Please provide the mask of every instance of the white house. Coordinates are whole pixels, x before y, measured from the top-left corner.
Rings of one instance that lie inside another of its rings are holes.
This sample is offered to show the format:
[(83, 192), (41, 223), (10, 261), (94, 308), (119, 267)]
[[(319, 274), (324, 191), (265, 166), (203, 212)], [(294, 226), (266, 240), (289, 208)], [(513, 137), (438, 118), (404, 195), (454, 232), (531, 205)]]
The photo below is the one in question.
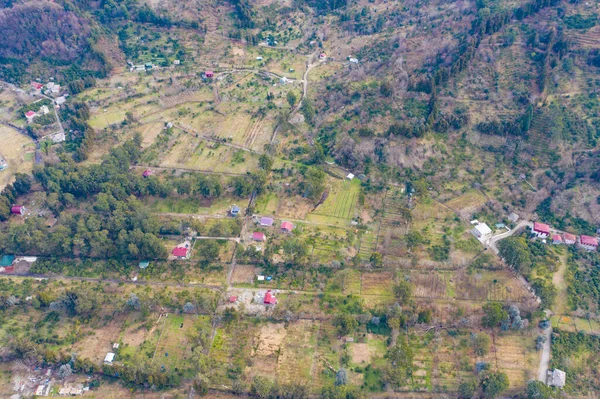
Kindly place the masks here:
[(557, 369), (551, 370), (553, 371), (548, 370), (547, 379), (547, 385), (553, 387), (563, 388), (566, 382), (566, 374), (564, 371)]
[(483, 223), (478, 223), (472, 231), (472, 234), (476, 236), (479, 240), (480, 239), (487, 237), (492, 234), (492, 230), (491, 229), (487, 224)]
[(104, 362), (106, 364), (112, 364), (114, 360), (115, 356), (115, 353), (109, 352), (105, 355)]

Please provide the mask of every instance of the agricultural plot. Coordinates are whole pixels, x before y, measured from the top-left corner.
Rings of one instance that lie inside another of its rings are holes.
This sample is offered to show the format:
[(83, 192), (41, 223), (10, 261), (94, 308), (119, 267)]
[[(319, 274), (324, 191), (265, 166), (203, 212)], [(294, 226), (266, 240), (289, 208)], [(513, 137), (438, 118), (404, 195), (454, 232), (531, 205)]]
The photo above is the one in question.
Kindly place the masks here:
[(246, 375), (246, 380), (249, 384), (256, 375), (264, 376), (272, 379), (278, 377), (278, 358), (281, 347), (287, 333), (283, 323), (274, 324), (268, 323), (261, 326), (261, 328), (255, 333), (253, 345), (254, 350), (252, 354), (253, 362), (252, 367)]
[(372, 231), (370, 230), (361, 235), (360, 238), (358, 250), (361, 261), (368, 262), (372, 253), (377, 251), (378, 235), (378, 229)]
[(328, 262), (335, 259), (342, 260), (348, 253), (348, 246), (351, 244), (347, 242), (345, 229), (338, 229), (326, 226), (322, 226), (316, 229), (316, 233), (310, 235), (307, 240), (308, 243), (312, 244), (312, 255), (317, 259), (323, 262)]
[(122, 329), (127, 318), (125, 315), (119, 315), (112, 318), (111, 322), (99, 328), (92, 330), (92, 333), (73, 345), (72, 350), (82, 358), (86, 358), (91, 360), (97, 364), (101, 364), (107, 352), (111, 351), (114, 342), (118, 342)]
[(410, 282), (415, 285), (414, 296), (418, 298), (439, 299), (446, 299), (453, 298), (455, 294), (453, 278), (449, 273), (432, 272), (420, 273), (415, 272), (415, 273), (410, 274)]
[(523, 303), (527, 302), (531, 299), (531, 295), (515, 277), (504, 271), (497, 271), (493, 272), (486, 272), (484, 275), (480, 274), (467, 275), (460, 273), (456, 275), (456, 299), (482, 301), (519, 302)]
[(157, 165), (164, 167), (182, 168), (206, 171), (233, 173), (241, 174), (251, 170), (255, 170), (258, 166), (258, 155), (220, 144), (206, 141), (187, 134), (181, 134), (170, 148), (162, 155)]
[(153, 144), (156, 140), (158, 136), (164, 128), (164, 123), (160, 122), (154, 122), (150, 123), (144, 124), (136, 128), (136, 132), (140, 133), (142, 137), (142, 148), (144, 149), (148, 147)]
[(296, 383), (307, 384), (312, 381), (313, 373), (314, 352), (316, 344), (316, 334), (319, 326), (309, 320), (301, 320), (288, 326), (286, 335), (283, 340), (281, 349), (278, 360), (278, 381), (280, 384), (291, 383)]
[(342, 181), (332, 180), (329, 185), (327, 197), (323, 204), (319, 205), (316, 210), (312, 212), (306, 218), (310, 221), (314, 220), (333, 225), (347, 225), (351, 219), (355, 216), (355, 209), (360, 189), (360, 181), (356, 180), (348, 181)]
[(485, 203), (486, 199), (480, 191), (474, 190), (470, 190), (464, 194), (446, 202), (445, 201), (445, 205), (456, 212), (464, 218), (469, 216)]
[(0, 172), (0, 189), (2, 189), (13, 180), (15, 173), (30, 173), (33, 167), (33, 155), (35, 147), (31, 138), (29, 138), (13, 129), (0, 124), (0, 156), (8, 163), (8, 167)]
[(461, 364), (461, 359), (468, 356), (460, 347), (459, 336), (453, 337), (444, 332), (440, 332), (438, 337), (435, 338), (435, 349), (432, 376), (432, 385), (434, 391), (451, 392), (457, 391), (459, 383), (465, 379), (472, 378), (472, 365), (468, 364), (468, 368)]
[(186, 315), (179, 315), (169, 314), (160, 321), (163, 325), (159, 339), (153, 359), (154, 363), (162, 365), (168, 366), (172, 369), (185, 369), (192, 354), (191, 347), (188, 337), (188, 333), (193, 330), (196, 316)]
[(361, 285), (362, 275), (359, 271), (350, 269), (346, 269), (338, 273), (338, 274), (335, 278), (339, 281), (343, 294), (348, 295), (352, 294), (355, 295), (359, 295), (361, 292)]
[(399, 335), (398, 339), (409, 339), (409, 344), (413, 352), (413, 370), (412, 377), (410, 381), (410, 386), (405, 387), (405, 390), (420, 391), (432, 391), (432, 376), (434, 364), (433, 361), (433, 353), (435, 353), (435, 344), (433, 341), (433, 333), (429, 333), (424, 336), (420, 336), (414, 333), (407, 337), (403, 334)]
[(553, 328), (557, 328), (561, 330), (575, 333), (576, 332), (582, 332), (588, 334), (600, 335), (600, 323), (593, 320), (589, 320), (575, 317), (555, 315), (550, 318)]
[(213, 98), (212, 91), (207, 88), (205, 88), (198, 90), (194, 90), (184, 91), (178, 94), (161, 97), (159, 100), (159, 105), (164, 109), (173, 108), (182, 104), (188, 103), (201, 102), (211, 101)]
[(494, 337), (496, 366), (501, 371), (505, 372), (509, 379), (510, 387), (515, 389), (524, 387), (527, 381), (535, 377), (534, 371), (539, 363), (539, 356), (534, 347), (534, 336), (510, 334), (512, 335), (500, 335)]
[(390, 272), (382, 272), (380, 273), (363, 273), (361, 277), (361, 287), (360, 294), (363, 295), (383, 296), (392, 297), (392, 286), (394, 279), (394, 275)]
[(274, 215), (276, 214), (279, 202), (279, 196), (275, 193), (264, 194), (259, 196), (255, 203), (255, 208), (257, 213), (263, 215)]
[(212, 370), (211, 378), (214, 384), (218, 386), (231, 384), (233, 380), (243, 377), (243, 372), (247, 363), (250, 359), (252, 338), (256, 331), (256, 327), (247, 321), (231, 323), (216, 329), (212, 345), (210, 351), (210, 358), (214, 360), (214, 366)]
[(404, 252), (404, 248), (403, 237), (409, 232), (409, 226), (410, 210), (408, 207), (408, 202), (406, 198), (402, 197), (401, 193), (397, 192), (396, 193), (385, 197), (382, 206), (383, 212), (378, 233), (379, 238), (376, 244), (377, 251), (383, 255), (386, 265), (397, 264), (397, 258), (401, 256)]
[(452, 211), (442, 205), (437, 203), (432, 200), (428, 200), (427, 202), (419, 202), (412, 210), (413, 221), (411, 225), (411, 230), (415, 230), (427, 234), (427, 237), (430, 242), (430, 245), (438, 245), (442, 243), (442, 236), (444, 235), (443, 226), (446, 219), (453, 216)]

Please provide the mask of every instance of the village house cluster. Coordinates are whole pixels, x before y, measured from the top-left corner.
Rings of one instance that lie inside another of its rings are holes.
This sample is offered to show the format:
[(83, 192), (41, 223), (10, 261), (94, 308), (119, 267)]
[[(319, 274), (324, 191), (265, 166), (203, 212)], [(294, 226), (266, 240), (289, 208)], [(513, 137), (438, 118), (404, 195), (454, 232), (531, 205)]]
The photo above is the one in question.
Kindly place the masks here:
[(598, 248), (598, 238), (586, 235), (577, 236), (567, 232), (552, 231), (551, 227), (547, 224), (539, 222), (534, 222), (532, 230), (533, 234), (537, 237), (545, 240), (551, 238), (553, 244), (558, 245), (562, 244), (567, 245), (577, 245), (577, 247), (590, 251), (596, 251)]

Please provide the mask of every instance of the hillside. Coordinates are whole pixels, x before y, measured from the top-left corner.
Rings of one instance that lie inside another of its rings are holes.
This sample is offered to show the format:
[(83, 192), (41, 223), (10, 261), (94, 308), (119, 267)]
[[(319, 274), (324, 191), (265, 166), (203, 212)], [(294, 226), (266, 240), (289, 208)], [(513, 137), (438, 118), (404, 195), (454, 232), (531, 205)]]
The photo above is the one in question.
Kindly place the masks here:
[(0, 348), (0, 392), (27, 396), (80, 394), (92, 397), (225, 397), (354, 399), (379, 398), (576, 398), (597, 396), (600, 338), (600, 103), (600, 29), (597, 3), (561, 0), (406, 0), (239, 0), (145, 1), (79, 0), (39, 1), (0, 1), (0, 131), (5, 132), (0, 152)]

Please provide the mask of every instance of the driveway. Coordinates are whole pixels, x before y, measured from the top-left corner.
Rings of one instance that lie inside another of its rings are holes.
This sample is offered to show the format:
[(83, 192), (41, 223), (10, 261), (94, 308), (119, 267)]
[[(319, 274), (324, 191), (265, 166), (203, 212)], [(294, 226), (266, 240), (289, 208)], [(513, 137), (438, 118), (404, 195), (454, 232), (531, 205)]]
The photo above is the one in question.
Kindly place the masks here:
[(527, 226), (531, 226), (533, 224), (527, 220), (523, 220), (516, 225), (513, 229), (503, 233), (494, 236), (489, 239), (486, 243), (493, 252), (497, 255), (500, 252), (497, 246), (497, 242), (501, 240), (509, 237), (515, 234)]

